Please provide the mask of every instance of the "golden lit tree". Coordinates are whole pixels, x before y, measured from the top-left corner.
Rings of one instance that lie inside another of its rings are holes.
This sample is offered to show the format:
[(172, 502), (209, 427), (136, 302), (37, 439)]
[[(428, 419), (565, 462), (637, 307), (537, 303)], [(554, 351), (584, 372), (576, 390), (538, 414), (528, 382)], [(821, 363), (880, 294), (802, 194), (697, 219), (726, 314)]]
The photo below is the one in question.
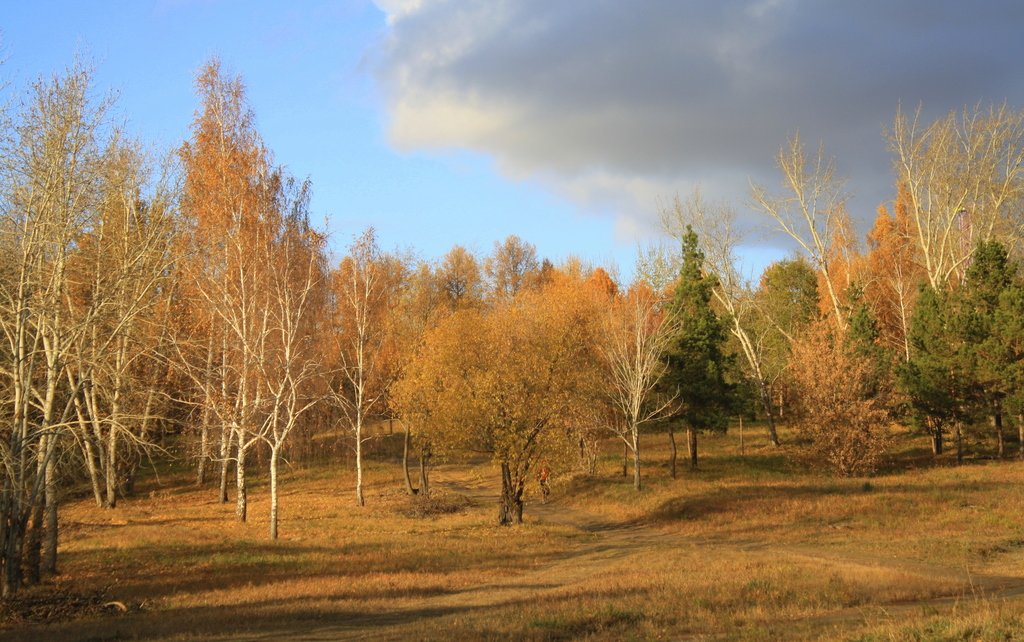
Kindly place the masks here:
[(404, 419), (422, 428), (437, 449), (488, 451), (501, 471), (502, 489), (498, 520), (502, 524), (521, 523), (527, 475), (542, 457), (557, 457), (573, 447), (572, 420), (585, 414), (592, 405), (587, 395), (596, 374), (593, 344), (593, 309), (588, 306), (579, 279), (560, 274), (544, 291), (526, 291), (486, 312), (480, 308), (459, 310), (426, 333), (423, 344), (395, 388), (395, 402)]
[(925, 280), (926, 276), (917, 261), (917, 248), (914, 237), (913, 226), (908, 214), (908, 195), (905, 188), (901, 186), (895, 202), (894, 215), (890, 215), (884, 206), (879, 208), (874, 225), (867, 238), (869, 250), (865, 258), (863, 274), (864, 296), (878, 320), (881, 340), (889, 348), (901, 354), (906, 362), (910, 359), (909, 329), (910, 321), (920, 286)]

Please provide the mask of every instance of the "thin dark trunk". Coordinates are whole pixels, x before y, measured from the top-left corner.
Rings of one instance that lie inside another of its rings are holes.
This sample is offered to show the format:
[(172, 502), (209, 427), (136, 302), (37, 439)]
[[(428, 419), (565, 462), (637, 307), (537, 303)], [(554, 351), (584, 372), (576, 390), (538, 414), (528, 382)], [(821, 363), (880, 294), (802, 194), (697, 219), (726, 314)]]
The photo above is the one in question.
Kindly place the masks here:
[(1005, 442), (1001, 409), (1000, 411), (997, 407), (993, 413), (992, 420), (997, 437), (997, 455), (1000, 460), (1005, 456)]
[(628, 477), (628, 472), (629, 448), (628, 444), (624, 443), (623, 448), (622, 471), (622, 475), (624, 478)]
[(510, 467), (507, 462), (502, 462), (501, 466), (502, 478), (502, 491), (499, 503), (498, 524), (502, 525), (521, 524), (523, 515), (522, 484), (514, 484)]
[(961, 422), (957, 421), (955, 425), (955, 434), (957, 458), (957, 463), (961, 464), (963, 460), (963, 438)]
[(428, 463), (430, 455), (429, 450), (425, 448), (420, 450), (419, 463), (419, 493), (423, 496), (429, 496)]
[(22, 552), (24, 537), (25, 521), (16, 505), (6, 510), (10, 514), (3, 516), (8, 520), (5, 534), (4, 569), (2, 592), (3, 597), (13, 596), (20, 588), (22, 584)]
[(696, 430), (692, 428), (687, 428), (687, 440), (688, 454), (690, 462), (690, 467), (692, 470), (696, 470), (698, 461), (697, 438), (697, 434)]
[(677, 479), (677, 448), (674, 431), (670, 424), (668, 433), (670, 444), (670, 470), (672, 479)]
[(761, 398), (762, 406), (765, 412), (767, 429), (769, 439), (772, 445), (776, 447), (780, 447), (780, 442), (778, 436), (770, 394), (765, 386), (761, 386)]
[(1019, 445), (1019, 455), (1018, 455), (1021, 460), (1024, 460), (1024, 415), (1018, 413), (1017, 418), (1018, 433)]
[(402, 464), (404, 479), (406, 490), (409, 495), (414, 495), (418, 492), (412, 485), (409, 467), (409, 458), (408, 456), (411, 438), (411, 432), (407, 427), (404, 434), (403, 443)]
[(943, 453), (943, 433), (941, 424), (937, 423), (931, 428), (931, 444), (933, 455), (938, 456)]

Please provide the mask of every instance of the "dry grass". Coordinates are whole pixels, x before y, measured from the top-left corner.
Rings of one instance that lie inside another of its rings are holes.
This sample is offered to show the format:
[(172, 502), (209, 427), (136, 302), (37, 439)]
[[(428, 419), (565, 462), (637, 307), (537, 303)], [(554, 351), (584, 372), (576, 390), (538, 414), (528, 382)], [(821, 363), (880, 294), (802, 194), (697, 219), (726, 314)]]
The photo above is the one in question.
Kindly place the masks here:
[(1016, 614), (1024, 591), (1024, 526), (1018, 512), (1024, 498), (1024, 465), (1017, 462), (925, 465), (916, 440), (902, 439), (898, 461), (920, 461), (916, 469), (894, 469), (866, 480), (838, 480), (796, 468), (748, 429), (741, 457), (736, 435), (703, 438), (701, 469), (668, 480), (663, 435), (652, 435), (646, 442), (645, 490), (638, 494), (618, 474), (620, 459), (609, 453), (594, 478), (555, 478), (553, 503), (529, 503), (525, 527), (494, 527), (496, 473), (486, 463), (442, 465), (432, 476), (437, 493), (430, 502), (402, 495), (397, 465), (387, 456), (369, 467), (368, 507), (355, 508), (350, 472), (334, 469), (291, 471), (283, 481), (281, 541), (267, 541), (267, 490), (258, 482), (251, 494), (250, 523), (235, 523), (231, 506), (215, 503), (213, 490), (188, 487), (184, 473), (145, 481), (138, 495), (114, 511), (99, 511), (84, 501), (69, 503), (63, 511), (62, 588), (122, 601), (132, 609), (127, 615), (91, 614), (74, 621), (32, 625), (12, 622), (2, 636), (57, 639), (345, 639), (779, 639), (934, 640), (943, 639), (1009, 639), (1024, 634), (1024, 621)]

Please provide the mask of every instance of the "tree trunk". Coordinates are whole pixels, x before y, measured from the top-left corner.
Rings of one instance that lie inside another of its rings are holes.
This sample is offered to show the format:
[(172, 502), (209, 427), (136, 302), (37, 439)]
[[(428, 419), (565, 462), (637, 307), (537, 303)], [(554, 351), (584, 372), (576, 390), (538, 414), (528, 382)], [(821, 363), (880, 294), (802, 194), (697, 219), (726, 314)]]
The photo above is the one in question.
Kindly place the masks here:
[(767, 430), (770, 442), (775, 447), (779, 447), (780, 443), (777, 432), (770, 394), (766, 386), (761, 385), (760, 395), (763, 408), (765, 412)]
[(209, 414), (208, 410), (205, 406), (202, 413), (203, 416), (201, 424), (199, 461), (197, 466), (196, 485), (203, 486), (206, 482), (206, 474), (209, 457)]
[(6, 518), (8, 527), (5, 532), (4, 565), (4, 571), (2, 590), (3, 597), (10, 597), (17, 593), (22, 584), (22, 555), (25, 526), (25, 521), (15, 501), (14, 505), (8, 508)]
[(271, 499), (270, 522), (270, 538), (275, 541), (278, 537), (278, 452), (276, 448), (272, 448), (270, 455), (270, 483)]
[(419, 463), (419, 493), (424, 497), (429, 496), (428, 463), (430, 452), (426, 447), (420, 450)]
[(690, 461), (690, 466), (691, 470), (696, 470), (698, 461), (697, 440), (697, 434), (696, 430), (692, 428), (687, 428), (687, 440), (688, 454)]
[(1005, 442), (1001, 409), (996, 408), (992, 416), (992, 421), (997, 437), (997, 455), (999, 459), (1004, 458), (1005, 452)]
[[(28, 585), (39, 584), (41, 577), (41, 565), (46, 493), (33, 493), (29, 496), (35, 501), (31, 506), (31, 522), (25, 544), (25, 564), (26, 568), (25, 581)], [(39, 442), (39, 449), (36, 455), (36, 476), (44, 486), (47, 482), (46, 476), (49, 471), (47, 465), (47, 453), (51, 437), (43, 436)]]
[(669, 468), (672, 472), (672, 478), (676, 479), (676, 458), (678, 455), (676, 448), (676, 431), (670, 422), (669, 427), (669, 444), (670, 448), (669, 453)]
[(196, 486), (203, 486), (206, 482), (206, 473), (209, 462), (209, 433), (211, 397), (209, 390), (214, 352), (214, 338), (212, 334), (209, 339), (203, 386), (204, 395), (201, 416), (200, 452), (197, 468)]
[(677, 479), (677, 448), (675, 438), (674, 430), (670, 424), (669, 426), (670, 456), (670, 470), (672, 479)]
[(103, 508), (103, 499), (102, 490), (99, 481), (98, 470), (96, 464), (93, 448), (89, 435), (83, 434), (82, 442), (83, 453), (83, 457), (86, 461), (87, 470), (94, 499), (98, 508)]
[(82, 433), (80, 441), (92, 490), (97, 507), (102, 508), (103, 504), (102, 492), (99, 481), (98, 470), (96, 464), (96, 457), (91, 436), (90, 436), (83, 406), (80, 398), (78, 392), (76, 392), (73, 400), (79, 427)]
[(418, 492), (412, 485), (408, 458), (409, 449), (411, 438), (411, 432), (407, 426), (404, 434), (403, 443), (402, 464), (405, 486), (407, 494), (414, 495)]
[(507, 462), (502, 462), (501, 466), (502, 478), (502, 491), (499, 503), (498, 524), (502, 525), (521, 524), (523, 512), (522, 488), (517, 488), (513, 483), (510, 467)]
[(232, 440), (232, 431), (229, 430), (226, 423), (222, 423), (222, 428), (220, 450), (221, 466), (220, 475), (219, 498), (220, 503), (228, 503), (228, 478)]
[(1019, 444), (1019, 458), (1024, 461), (1024, 415), (1018, 414), (1017, 417), (1018, 434)]
[(109, 429), (108, 437), (105, 478), (106, 488), (106, 497), (105, 504), (108, 509), (112, 509), (116, 507), (117, 497), (116, 498), (117, 475), (117, 436), (118, 432), (115, 426), (111, 425)]
[(238, 521), (245, 522), (247, 517), (247, 490), (245, 474), (245, 466), (246, 450), (240, 442), (237, 449), (236, 471), (236, 516)]
[(955, 425), (955, 434), (957, 458), (957, 463), (961, 464), (963, 460), (963, 438), (961, 422), (957, 421)]
[(943, 433), (941, 424), (936, 422), (931, 431), (931, 444), (933, 456), (940, 456), (943, 452)]
[(622, 475), (624, 478), (628, 477), (628, 470), (629, 448), (628, 444), (624, 443), (623, 448), (622, 471)]
[(633, 465), (634, 469), (633, 480), (634, 489), (637, 491), (641, 491), (641, 473), (640, 446), (638, 433), (635, 429), (632, 436), (633, 444)]
[(57, 575), (58, 522), (58, 500), (55, 457), (51, 455), (47, 458), (45, 486), (45, 535), (42, 558), (42, 571), (50, 575)]
[[(44, 499), (41, 494), (32, 507), (30, 528), (25, 539), (25, 553), (24, 558), (25, 572), (24, 581), (29, 587), (38, 584), (41, 578), (41, 553), (44, 510)], [(17, 563), (22, 564), (21, 559)]]
[(361, 425), (357, 421), (355, 450), (356, 468), (356, 505), (361, 507), (365, 505), (363, 490), (363, 477), (362, 454), (362, 442), (363, 444)]

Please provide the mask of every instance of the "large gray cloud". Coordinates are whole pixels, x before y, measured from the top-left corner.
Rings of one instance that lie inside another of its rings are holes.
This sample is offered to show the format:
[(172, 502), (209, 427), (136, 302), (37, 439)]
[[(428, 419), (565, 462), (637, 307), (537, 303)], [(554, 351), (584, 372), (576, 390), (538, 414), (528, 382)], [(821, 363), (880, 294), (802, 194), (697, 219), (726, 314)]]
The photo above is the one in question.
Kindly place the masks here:
[(713, 195), (743, 203), (748, 179), (774, 181), (773, 158), (780, 145), (796, 130), (812, 146), (821, 140), (850, 181), (853, 211), (864, 221), (891, 191), (890, 162), (882, 133), (900, 103), (913, 109), (920, 102), (931, 116), (978, 101), (1023, 103), (1024, 4), (1013, 0), (976, 3), (934, 0), (907, 1), (729, 0), (694, 2), (683, 0), (378, 0), (389, 16), (389, 32), (377, 60), (378, 75), (389, 105), (391, 141), (403, 149), (467, 148), (493, 155), (508, 174), (540, 180), (590, 208), (618, 213), (624, 230), (635, 232), (652, 219), (655, 200), (700, 183)]

